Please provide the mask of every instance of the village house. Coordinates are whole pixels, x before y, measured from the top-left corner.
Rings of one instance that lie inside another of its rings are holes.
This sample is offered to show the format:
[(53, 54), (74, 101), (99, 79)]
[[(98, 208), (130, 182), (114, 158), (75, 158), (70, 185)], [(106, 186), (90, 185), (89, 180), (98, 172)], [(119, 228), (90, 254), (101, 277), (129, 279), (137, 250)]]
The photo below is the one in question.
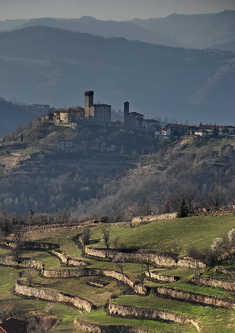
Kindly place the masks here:
[(211, 131), (210, 131), (203, 129), (197, 129), (196, 131), (195, 129), (194, 135), (197, 136), (202, 136), (202, 137), (211, 135), (212, 134)]
[(75, 123), (79, 121), (80, 119), (84, 119), (84, 109), (80, 107), (72, 108), (70, 106), (70, 108), (59, 110), (54, 112), (54, 120), (55, 124), (64, 124)]

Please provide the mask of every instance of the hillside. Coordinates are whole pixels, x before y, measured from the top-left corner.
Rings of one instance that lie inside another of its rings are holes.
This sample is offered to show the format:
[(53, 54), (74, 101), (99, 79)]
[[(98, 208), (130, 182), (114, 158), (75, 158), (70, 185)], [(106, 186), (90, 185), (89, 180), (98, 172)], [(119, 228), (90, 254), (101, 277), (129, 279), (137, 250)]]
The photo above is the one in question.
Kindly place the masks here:
[[(73, 217), (95, 218), (105, 215), (112, 220), (121, 219), (128, 220), (134, 215), (140, 215), (149, 211), (154, 213), (163, 211), (164, 204), (167, 198), (172, 199), (170, 210), (175, 211), (181, 197), (190, 198), (190, 205), (196, 208), (203, 207), (210, 207), (208, 197), (213, 197), (219, 189), (219, 206), (233, 203), (234, 184), (231, 180), (234, 176), (234, 157), (229, 155), (222, 155), (221, 148), (229, 144), (235, 149), (235, 139), (224, 136), (219, 137), (201, 138), (188, 137), (167, 139), (154, 138), (152, 134), (147, 132), (109, 126), (105, 127), (84, 125), (76, 132), (69, 128), (34, 121), (32, 125), (23, 130), (20, 137), (16, 134), (7, 137), (1, 147), (0, 163), (1, 167), (0, 182), (1, 189), (0, 200), (4, 202), (8, 210), (25, 215), (30, 208), (38, 212), (44, 212), (65, 211)], [(64, 152), (57, 148), (59, 140), (72, 140), (74, 148), (71, 152)]]
[(3, 46), (0, 51), (0, 66), (3, 83), (0, 90), (0, 95), (9, 100), (13, 98), (29, 103), (49, 104), (56, 107), (76, 105), (83, 105), (83, 92), (88, 89), (95, 90), (101, 101), (111, 104), (115, 110), (123, 109), (123, 101), (129, 100), (132, 111), (144, 113), (146, 117), (166, 117), (192, 123), (206, 122), (224, 124), (231, 124), (235, 121), (233, 116), (234, 94), (234, 53), (211, 50), (206, 51), (175, 48), (144, 43), (139, 41), (128, 41), (122, 38), (104, 38), (91, 35), (46, 27), (29, 27), (11, 32), (4, 32), (0, 34), (0, 42)]
[(0, 112), (1, 116), (0, 129), (0, 138), (15, 131), (18, 128), (22, 126), (26, 126), (33, 118), (42, 114), (42, 112), (46, 112), (49, 108), (43, 109), (41, 108), (36, 106), (28, 105), (21, 103), (21, 104), (14, 102), (7, 101), (4, 99), (0, 97)]
[[(181, 44), (176, 42), (170, 38), (162, 35), (156, 32), (142, 27), (134, 24), (130, 22), (121, 22), (109, 20), (107, 21), (98, 20), (92, 17), (86, 16), (76, 19), (59, 19), (49, 18), (31, 19), (21, 23), (17, 25), (18, 22), (12, 23), (14, 29), (21, 29), (26, 27), (35, 26), (45, 26), (62, 29), (78, 32), (84, 33), (88, 33), (93, 35), (107, 37), (121, 37), (125, 38), (129, 40), (137, 40), (149, 43), (155, 44), (159, 44), (171, 46), (182, 46)], [(7, 24), (3, 22), (0, 22), (0, 28), (6, 26), (5, 30), (13, 30), (9, 29), (10, 23)]]
[(132, 22), (140, 26), (167, 36), (182, 44), (186, 47), (197, 48), (201, 49), (216, 48), (224, 50), (224, 48), (220, 48), (220, 44), (227, 43), (228, 47), (226, 50), (234, 50), (234, 45), (235, 15), (235, 11), (226, 10), (222, 12), (213, 14), (184, 15), (175, 13), (163, 18), (153, 18), (145, 20), (135, 19)]
[[(234, 226), (234, 214), (229, 214), (222, 216), (206, 216), (159, 221), (137, 226), (131, 228), (129, 223), (122, 222), (110, 224), (104, 223), (96, 224), (89, 221), (84, 224), (79, 223), (55, 225), (33, 226), (34, 218), (30, 221), (30, 226), (24, 231), (25, 247), (21, 250), (19, 263), (15, 260), (12, 245), (14, 233), (1, 240), (0, 253), (0, 262), (1, 284), (0, 293), (1, 317), (13, 316), (29, 323), (30, 332), (42, 330), (55, 333), (68, 332), (97, 332), (100, 324), (104, 332), (131, 332), (158, 333), (170, 332), (195, 333), (203, 329), (205, 333), (234, 332), (234, 268), (224, 260), (220, 265), (207, 266), (201, 261), (186, 257), (188, 249), (192, 244), (208, 252), (215, 238), (222, 237), (227, 240), (228, 233)], [(89, 228), (90, 233), (88, 245), (82, 247), (78, 237)], [(110, 245), (107, 251), (102, 236), (105, 229), (110, 231)], [(229, 258), (234, 261), (234, 243)], [(99, 257), (101, 253), (106, 253), (105, 257)], [(127, 259), (132, 255), (135, 260)], [(93, 255), (87, 253), (93, 250)], [(157, 260), (163, 260), (160, 265)]]

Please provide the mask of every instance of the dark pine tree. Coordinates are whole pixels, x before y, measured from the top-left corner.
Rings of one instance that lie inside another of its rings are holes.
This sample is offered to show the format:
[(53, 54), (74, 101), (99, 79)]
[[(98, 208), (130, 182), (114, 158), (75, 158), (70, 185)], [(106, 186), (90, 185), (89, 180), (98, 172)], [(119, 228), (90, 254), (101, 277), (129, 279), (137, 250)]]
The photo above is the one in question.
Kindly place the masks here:
[(180, 203), (179, 208), (177, 212), (177, 216), (178, 218), (182, 218), (188, 216), (189, 211), (187, 203), (185, 199), (183, 198)]

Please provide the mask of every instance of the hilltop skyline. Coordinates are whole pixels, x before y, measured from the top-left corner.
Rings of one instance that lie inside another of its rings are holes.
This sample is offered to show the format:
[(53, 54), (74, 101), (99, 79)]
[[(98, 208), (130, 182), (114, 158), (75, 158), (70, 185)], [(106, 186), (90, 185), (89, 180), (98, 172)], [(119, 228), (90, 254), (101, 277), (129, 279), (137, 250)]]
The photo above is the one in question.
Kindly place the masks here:
[(41, 0), (40, 2), (37, 0), (0, 0), (1, 11), (0, 12), (0, 20), (15, 19), (26, 19), (44, 17), (71, 18), (78, 18), (84, 16), (91, 16), (101, 20), (115, 20), (119, 21), (124, 20), (130, 20), (136, 18), (140, 18), (145, 19), (155, 17), (164, 17), (176, 12), (180, 14), (193, 14), (214, 13), (226, 10), (235, 10), (235, 4), (234, 0), (178, 0), (179, 1), (171, 0), (106, 0)]

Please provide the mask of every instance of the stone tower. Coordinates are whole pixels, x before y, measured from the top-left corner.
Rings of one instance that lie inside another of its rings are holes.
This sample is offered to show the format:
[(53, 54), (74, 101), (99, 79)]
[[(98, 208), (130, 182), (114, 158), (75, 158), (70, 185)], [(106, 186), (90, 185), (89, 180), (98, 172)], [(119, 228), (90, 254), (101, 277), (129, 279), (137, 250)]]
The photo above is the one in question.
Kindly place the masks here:
[(85, 102), (85, 118), (89, 118), (90, 116), (90, 108), (93, 106), (94, 102), (94, 92), (92, 91), (86, 91), (84, 92)]
[(129, 126), (129, 102), (126, 101), (124, 104), (124, 124), (125, 126)]

